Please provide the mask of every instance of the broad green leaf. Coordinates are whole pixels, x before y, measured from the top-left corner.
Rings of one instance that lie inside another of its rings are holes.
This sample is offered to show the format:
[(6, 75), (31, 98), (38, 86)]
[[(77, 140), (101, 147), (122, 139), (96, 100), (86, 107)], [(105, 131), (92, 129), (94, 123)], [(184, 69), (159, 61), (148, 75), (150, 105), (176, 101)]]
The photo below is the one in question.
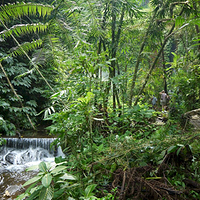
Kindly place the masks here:
[(179, 148), (176, 153), (177, 155), (178, 156), (180, 152), (183, 147), (182, 146), (180, 147)]
[(93, 118), (94, 120), (99, 121), (104, 121), (104, 119), (102, 118)]
[(49, 187), (50, 183), (51, 185), (52, 178), (51, 173), (50, 175), (49, 173), (45, 175), (42, 179), (42, 185), (45, 187)]
[(58, 166), (63, 164), (67, 164), (67, 161), (59, 162), (61, 158), (62, 160), (62, 157), (56, 157), (55, 161), (57, 161), (56, 164)]
[(61, 178), (60, 176), (61, 179), (72, 180), (76, 180), (76, 177), (70, 174), (65, 173)]
[(38, 165), (34, 165), (34, 166), (29, 167), (25, 170), (27, 171), (31, 171), (39, 169), (39, 166)]
[(52, 187), (46, 187), (48, 188), (45, 187), (44, 186), (40, 192), (39, 196), (39, 200), (49, 200), (53, 199), (53, 194), (54, 192)]
[[(65, 185), (62, 185), (62, 189), (67, 188), (68, 190), (74, 188), (80, 187), (80, 184), (75, 183), (75, 184), (70, 185), (69, 183), (65, 181)], [(62, 181), (62, 183), (63, 183), (63, 182)]]
[(37, 190), (33, 192), (27, 199), (28, 200), (35, 200), (36, 198), (37, 197), (38, 197), (40, 190)]
[(172, 153), (172, 152), (176, 151), (177, 147), (178, 146), (172, 146), (168, 148), (168, 153)]
[(41, 162), (39, 165), (39, 167), (40, 171), (45, 172), (47, 172), (47, 167), (45, 162)]
[(20, 195), (14, 200), (23, 200), (29, 195), (25, 193), (24, 193)]
[[(25, 193), (33, 193), (35, 190), (37, 190), (38, 186), (36, 186), (38, 184), (38, 182), (36, 182), (32, 184), (26, 190)], [(35, 186), (36, 186), (36, 187)]]
[(41, 179), (41, 176), (36, 176), (34, 177), (23, 184), (23, 187), (28, 185), (34, 183), (40, 179)]
[(111, 58), (113, 59), (109, 59), (109, 61), (113, 61), (118, 59), (115, 58)]
[(87, 188), (85, 190), (85, 197), (87, 198), (91, 196), (92, 194), (93, 189), (94, 190), (97, 185), (98, 184), (94, 184), (87, 186)]
[(67, 168), (66, 166), (58, 166), (54, 168), (54, 169), (50, 172), (54, 174), (59, 172)]
[(159, 159), (158, 164), (161, 164), (163, 161), (163, 157), (164, 157), (166, 153), (165, 149), (164, 151), (162, 151), (158, 157), (158, 161)]
[(140, 162), (139, 164), (142, 168), (142, 166), (147, 166), (148, 164), (147, 163), (143, 161), (144, 162)]

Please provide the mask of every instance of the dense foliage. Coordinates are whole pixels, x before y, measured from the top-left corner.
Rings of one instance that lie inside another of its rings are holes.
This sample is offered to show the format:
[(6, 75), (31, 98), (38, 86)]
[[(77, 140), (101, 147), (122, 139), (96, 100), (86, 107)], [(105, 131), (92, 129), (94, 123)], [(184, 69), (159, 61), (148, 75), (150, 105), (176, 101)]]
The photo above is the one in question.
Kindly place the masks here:
[[(17, 199), (89, 199), (189, 199), (196, 199), (200, 198), (199, 155), (200, 151), (198, 143), (199, 136), (184, 117), (185, 112), (199, 108), (200, 103), (199, 66), (199, 23), (198, 2), (170, 1), (160, 1), (154, 0), (149, 3), (130, 0), (122, 1), (118, 0), (112, 1), (69, 1), (61, 0), (52, 3), (45, 1), (43, 6), (35, 1), (28, 3), (5, 4), (1, 6), (0, 15), (1, 28), (0, 37), (1, 46), (0, 53), (1, 80), (0, 85), (0, 132), (4, 135), (14, 135), (19, 131), (23, 134), (22, 130), (39, 129), (42, 124), (49, 134), (56, 138), (55, 145), (60, 145), (66, 156), (65, 158), (56, 158), (53, 166), (43, 162), (38, 165), (39, 174), (24, 184), (26, 191)], [(164, 89), (170, 97), (167, 112), (161, 111), (159, 92)], [(154, 94), (158, 100), (155, 111), (151, 106), (151, 98)], [(161, 127), (156, 123), (159, 116), (164, 122)]]

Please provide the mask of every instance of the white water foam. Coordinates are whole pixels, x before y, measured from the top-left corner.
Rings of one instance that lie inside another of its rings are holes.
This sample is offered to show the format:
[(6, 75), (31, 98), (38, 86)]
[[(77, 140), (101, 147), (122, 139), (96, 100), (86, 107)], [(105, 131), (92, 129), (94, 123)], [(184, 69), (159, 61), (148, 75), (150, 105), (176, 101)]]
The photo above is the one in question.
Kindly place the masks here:
[(1, 163), (0, 164), (1, 168), (4, 168), (4, 170), (12, 171), (16, 171), (20, 170), (21, 171), (28, 167), (34, 165), (38, 165), (41, 161), (53, 163), (54, 162), (54, 158), (60, 156), (65, 157), (60, 146), (55, 150), (51, 147), (51, 143), (56, 139), (52, 138), (25, 138), (21, 139), (15, 138), (8, 138), (6, 139), (7, 143), (3, 148), (0, 153), (0, 159)]
[[(60, 146), (55, 149), (51, 148), (51, 143), (56, 139), (52, 138), (20, 138), (22, 139), (14, 138), (6, 138), (7, 144), (0, 148), (0, 195), (0, 199), (5, 199), (1, 195), (5, 193), (6, 189), (13, 192), (13, 196), (15, 192), (19, 191), (19, 189), (23, 183), (33, 177), (38, 171), (32, 172), (26, 172), (25, 169), (32, 166), (38, 165), (41, 161), (54, 164), (55, 157), (59, 157), (60, 156), (65, 157)], [(14, 196), (8, 199), (14, 200), (15, 198)]]

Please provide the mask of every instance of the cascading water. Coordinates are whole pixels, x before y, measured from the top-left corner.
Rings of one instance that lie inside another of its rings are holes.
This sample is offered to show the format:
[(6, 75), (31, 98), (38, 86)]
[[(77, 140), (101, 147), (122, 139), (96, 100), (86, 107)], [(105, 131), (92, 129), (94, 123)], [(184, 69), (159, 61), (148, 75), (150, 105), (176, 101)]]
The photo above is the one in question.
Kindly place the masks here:
[[(55, 139), (53, 138), (5, 138), (6, 142), (5, 146), (0, 147), (0, 199), (4, 199), (3, 195), (7, 189), (11, 194), (11, 196), (15, 193), (15, 197), (20, 191), (22, 184), (36, 174), (38, 172), (26, 172), (25, 169), (30, 166), (38, 164), (42, 161), (49, 162), (54, 162), (54, 158), (57, 156), (64, 156), (60, 148), (52, 149), (51, 144)], [(9, 200), (15, 199), (14, 197), (10, 197)]]

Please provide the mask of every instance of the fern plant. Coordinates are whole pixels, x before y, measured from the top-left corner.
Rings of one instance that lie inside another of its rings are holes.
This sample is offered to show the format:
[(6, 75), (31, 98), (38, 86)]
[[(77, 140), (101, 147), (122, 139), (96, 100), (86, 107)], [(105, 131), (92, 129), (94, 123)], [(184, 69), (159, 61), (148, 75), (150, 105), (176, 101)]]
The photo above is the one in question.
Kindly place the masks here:
[[(4, 30), (0, 32), (0, 40), (3, 47), (0, 51), (0, 63), (2, 71), (0, 75), (2, 77), (0, 85), (0, 93), (2, 93), (1, 98), (3, 103), (0, 105), (3, 109), (2, 116), (11, 123), (14, 123), (17, 128), (29, 129), (28, 120), (34, 129), (34, 123), (36, 119), (31, 120), (41, 108), (46, 101), (45, 94), (46, 88), (42, 84), (41, 79), (35, 74), (31, 73), (35, 69), (46, 83), (50, 85), (43, 75), (39, 68), (31, 57), (32, 51), (41, 47), (43, 43), (39, 33), (47, 32), (48, 27), (48, 23), (37, 23), (23, 24), (20, 20), (24, 20), (27, 15), (30, 22), (30, 16), (39, 18), (39, 20), (46, 19), (50, 15), (54, 8), (53, 6), (29, 3), (28, 4), (22, 3), (17, 3), (15, 4), (2, 5), (0, 13), (0, 22), (4, 29)], [(10, 38), (18, 45), (14, 48)], [(32, 70), (29, 69), (30, 62), (32, 65)], [(28, 75), (23, 77), (22, 78), (21, 74)], [(39, 86), (37, 90), (34, 87)], [(24, 61), (24, 55), (26, 58)]]
[[(31, 17), (31, 16), (35, 16), (41, 20), (41, 19), (45, 17), (50, 16), (54, 8), (53, 6), (39, 4), (27, 3), (28, 4), (22, 3), (17, 3), (15, 4), (10, 4), (1, 6), (0, 19), (1, 25), (3, 26), (4, 30), (0, 32), (0, 35), (1, 41), (5, 41), (7, 37), (8, 38), (12, 38), (16, 42), (18, 46), (13, 48), (12, 47), (12, 51), (11, 55), (21, 55), (22, 53), (29, 52), (29, 51), (41, 46), (42, 45), (42, 41), (38, 34), (46, 31), (48, 27), (48, 23), (28, 23), (24, 24), (19, 21), (19, 18), (23, 18), (22, 19), (26, 16)], [(25, 42), (23, 37), (23, 44), (19, 44), (18, 39), (17, 41), (16, 37), (20, 37), (25, 35), (26, 34), (33, 34), (37, 35), (37, 38), (31, 41), (29, 41)], [(16, 23), (10, 27), (7, 26), (7, 24), (14, 24), (12, 23)]]

